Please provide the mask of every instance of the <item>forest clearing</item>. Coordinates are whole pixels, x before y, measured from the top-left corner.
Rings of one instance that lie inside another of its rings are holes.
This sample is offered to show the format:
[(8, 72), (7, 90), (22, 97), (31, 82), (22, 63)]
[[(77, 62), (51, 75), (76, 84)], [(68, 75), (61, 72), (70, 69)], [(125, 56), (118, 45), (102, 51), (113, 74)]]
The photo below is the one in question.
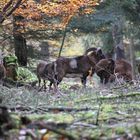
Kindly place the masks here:
[(140, 37), (140, 23), (140, 4), (139, 0), (125, 0), (121, 1), (111, 0), (0, 0), (0, 140), (95, 140), (140, 140)]

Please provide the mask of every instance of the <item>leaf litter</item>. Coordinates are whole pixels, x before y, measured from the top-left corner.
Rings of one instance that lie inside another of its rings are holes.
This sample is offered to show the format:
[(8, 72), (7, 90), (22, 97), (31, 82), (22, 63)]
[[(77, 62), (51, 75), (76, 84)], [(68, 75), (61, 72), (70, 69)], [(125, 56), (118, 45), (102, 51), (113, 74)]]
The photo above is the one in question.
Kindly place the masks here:
[(95, 87), (89, 86), (85, 89), (79, 85), (78, 89), (72, 89), (68, 82), (63, 82), (60, 86), (61, 91), (65, 96), (57, 96), (53, 93), (46, 91), (39, 91), (39, 92), (35, 89), (28, 89), (27, 87), (11, 88), (0, 86), (0, 92), (1, 106), (6, 106), (10, 112), (9, 113), (13, 124), (10, 128), (7, 128), (9, 122), (2, 123), (1, 128), (3, 136), (1, 137), (4, 139), (8, 137), (9, 140), (16, 139), (20, 139), (24, 140), (29, 139), (54, 140), (62, 140), (77, 139), (81, 140), (98, 139), (108, 139), (119, 140), (136, 139), (136, 140), (140, 138), (140, 93), (139, 82), (135, 85), (124, 84), (122, 85), (114, 85), (99, 87)]

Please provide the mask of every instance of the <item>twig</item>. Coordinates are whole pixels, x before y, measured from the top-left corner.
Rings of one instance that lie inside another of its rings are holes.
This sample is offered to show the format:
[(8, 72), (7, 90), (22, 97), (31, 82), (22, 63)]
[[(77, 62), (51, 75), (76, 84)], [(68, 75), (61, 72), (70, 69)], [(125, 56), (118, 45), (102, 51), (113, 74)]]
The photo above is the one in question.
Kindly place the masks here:
[(110, 88), (111, 90), (114, 89), (121, 89), (123, 87), (129, 87), (128, 84), (128, 83), (124, 84), (121, 84), (121, 85)]
[(98, 125), (99, 125), (99, 117), (101, 109), (102, 102), (100, 102), (99, 105), (99, 107), (97, 111), (96, 119), (95, 124)]
[(26, 131), (26, 135), (32, 136), (30, 137), (34, 140), (37, 140), (37, 136), (36, 135), (31, 129), (27, 129)]
[(99, 125), (99, 117), (101, 109), (102, 101), (98, 96), (98, 93), (96, 92), (97, 101), (99, 105), (99, 107), (97, 111), (96, 121), (95, 122), (96, 125)]

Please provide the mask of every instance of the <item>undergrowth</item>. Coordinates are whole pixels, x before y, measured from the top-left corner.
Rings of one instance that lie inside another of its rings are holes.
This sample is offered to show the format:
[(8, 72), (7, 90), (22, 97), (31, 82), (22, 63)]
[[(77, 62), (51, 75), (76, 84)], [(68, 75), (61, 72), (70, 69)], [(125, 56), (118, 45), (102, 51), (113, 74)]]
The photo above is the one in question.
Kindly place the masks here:
[[(127, 84), (119, 85), (115, 85), (96, 87), (88, 86), (85, 90), (80, 84), (76, 84), (77, 88), (71, 88), (73, 83), (68, 83), (64, 81), (60, 86), (60, 89), (63, 94), (58, 96), (54, 93), (46, 91), (39, 91), (35, 88), (24, 87), (14, 88), (8, 88), (0, 85), (0, 99), (2, 99), (1, 106), (7, 106), (11, 112), (10, 114), (16, 118), (15, 116), (26, 116), (33, 121), (42, 121), (48, 123), (62, 124), (66, 124), (67, 128), (59, 127), (58, 126), (57, 130), (63, 130), (64, 134), (60, 131), (59, 133), (70, 139), (69, 136), (70, 135), (75, 139), (116, 139), (121, 137), (126, 138), (130, 137), (130, 133), (132, 138), (139, 137), (140, 123), (140, 92), (139, 83), (132, 85)], [(59, 137), (55, 131), (51, 130), (52, 133), (49, 134), (50, 139), (56, 139)], [(17, 121), (21, 121), (18, 118)]]

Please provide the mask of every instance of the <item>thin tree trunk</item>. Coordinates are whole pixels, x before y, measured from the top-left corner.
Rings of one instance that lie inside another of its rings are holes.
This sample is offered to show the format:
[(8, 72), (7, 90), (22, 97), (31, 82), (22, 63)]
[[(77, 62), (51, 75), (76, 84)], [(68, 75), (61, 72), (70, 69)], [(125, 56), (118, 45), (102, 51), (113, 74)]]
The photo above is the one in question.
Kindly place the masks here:
[(130, 58), (132, 66), (133, 79), (134, 79), (136, 75), (135, 71), (135, 67), (136, 65), (135, 60), (134, 47), (134, 41), (132, 35), (130, 38), (130, 46), (129, 44), (130, 52)]
[(63, 36), (62, 43), (60, 48), (58, 57), (62, 56), (61, 55), (62, 50), (66, 36), (66, 31), (67, 27), (66, 25)]
[(115, 60), (123, 58), (124, 60), (125, 58), (125, 54), (123, 41), (123, 37), (122, 26), (123, 26), (119, 21), (119, 23), (114, 25), (113, 28), (112, 33), (114, 44), (114, 51), (115, 55), (114, 53), (115, 57), (114, 55), (115, 59)]

